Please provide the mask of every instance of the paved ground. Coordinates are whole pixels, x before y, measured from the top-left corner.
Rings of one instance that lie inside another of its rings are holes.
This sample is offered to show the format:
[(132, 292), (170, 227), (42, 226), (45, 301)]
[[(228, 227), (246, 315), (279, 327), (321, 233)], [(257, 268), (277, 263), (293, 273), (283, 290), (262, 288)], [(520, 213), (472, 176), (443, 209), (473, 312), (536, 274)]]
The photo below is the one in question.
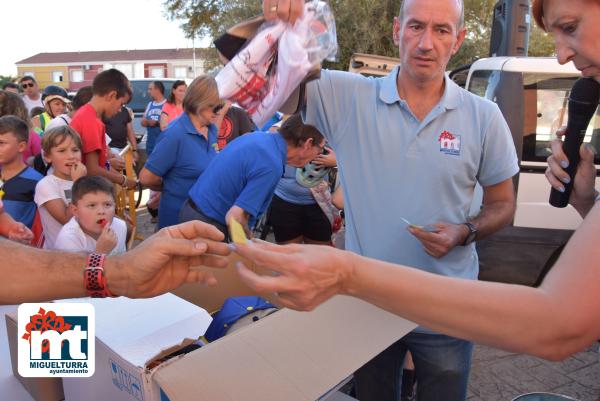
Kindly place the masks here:
[[(600, 367), (598, 351), (598, 343), (585, 351), (577, 354), (561, 362), (550, 362), (524, 355), (507, 352), (484, 346), (476, 346), (473, 358), (473, 365), (469, 385), (468, 401), (509, 401), (518, 395), (531, 392), (551, 392), (566, 395), (582, 401), (600, 401)], [(154, 225), (150, 223), (150, 217), (144, 209), (140, 209), (139, 214), (139, 233), (147, 237), (154, 231)], [(441, 395), (439, 401), (444, 401)]]

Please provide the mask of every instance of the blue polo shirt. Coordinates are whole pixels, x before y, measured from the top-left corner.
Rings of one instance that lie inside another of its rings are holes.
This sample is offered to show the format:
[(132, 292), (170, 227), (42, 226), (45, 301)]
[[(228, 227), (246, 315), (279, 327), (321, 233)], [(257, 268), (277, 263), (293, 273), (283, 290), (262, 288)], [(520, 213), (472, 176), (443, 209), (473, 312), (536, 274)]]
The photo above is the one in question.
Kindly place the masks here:
[(257, 218), (265, 212), (270, 202), (276, 186), (283, 174), (287, 156), (287, 144), (279, 133), (254, 132), (237, 138), (228, 144), (217, 156), (190, 190), (189, 195), (199, 209), (207, 216), (225, 225), (225, 215), (234, 204), (251, 215), (249, 226), (253, 226)]
[(179, 210), (188, 196), (189, 190), (216, 155), (217, 137), (217, 131), (215, 125), (210, 125), (208, 131), (208, 140), (195, 129), (187, 113), (184, 112), (177, 120), (173, 121), (161, 135), (162, 139), (157, 144), (145, 165), (148, 170), (163, 179), (163, 189), (159, 209), (159, 217), (158, 228), (179, 224)]
[(478, 275), (478, 260), (474, 244), (456, 247), (445, 256), (437, 259), (428, 255), (419, 241), (407, 231), (402, 216), (414, 224), (425, 225), (441, 221), (456, 224), (467, 222), (476, 184), (491, 186), (510, 178), (518, 172), (518, 162), (510, 131), (497, 105), (460, 88), (446, 76), (444, 93), (439, 102), (422, 121), (418, 120), (398, 93), (396, 81), (399, 69), (395, 68), (387, 77), (371, 78), (340, 71), (322, 71), (321, 78), (307, 84), (307, 105), (303, 112), (305, 120), (320, 130), (336, 152), (340, 178), (344, 193), (346, 224), (346, 248), (362, 255), (386, 261), (415, 267), (427, 271), (448, 276), (475, 279)]

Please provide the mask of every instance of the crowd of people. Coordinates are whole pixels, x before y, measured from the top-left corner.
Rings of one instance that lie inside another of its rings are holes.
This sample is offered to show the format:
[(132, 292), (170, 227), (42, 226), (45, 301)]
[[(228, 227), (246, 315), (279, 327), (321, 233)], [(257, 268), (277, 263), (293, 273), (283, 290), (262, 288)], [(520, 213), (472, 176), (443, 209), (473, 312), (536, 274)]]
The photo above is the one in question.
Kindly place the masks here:
[[(158, 215), (157, 230), (200, 217), (188, 215), (189, 204), (202, 211), (202, 220), (215, 224), (228, 238), (225, 213), (240, 209), (235, 215), (245, 226), (249, 236), (253, 224), (267, 209), (287, 162), (302, 168), (323, 150), (322, 137), (313, 128), (308, 142), (301, 135), (311, 129), (296, 114), (286, 123), (292, 128), (282, 129), (286, 134), (275, 132), (264, 136), (266, 141), (277, 140), (269, 145), (249, 145), (243, 142), (256, 142), (265, 132), (256, 129), (246, 111), (220, 98), (215, 79), (208, 75), (197, 77), (188, 85), (183, 81), (174, 81), (167, 99), (162, 81), (152, 81), (148, 87), (149, 101), (140, 124), (146, 128), (147, 160), (140, 169), (139, 182), (124, 174), (124, 161), (120, 154), (128, 145), (138, 161), (138, 140), (133, 129), (133, 112), (127, 105), (133, 95), (127, 77), (115, 68), (98, 73), (91, 86), (82, 87), (71, 100), (63, 87), (50, 85), (41, 90), (34, 77), (25, 76), (19, 82), (22, 95), (6, 89), (0, 92), (0, 136), (6, 144), (0, 153), (4, 218), (12, 220), (9, 238), (46, 249), (108, 253), (124, 253), (130, 232), (127, 222), (115, 216), (115, 185), (133, 191), (139, 184), (152, 190), (147, 209)], [(331, 236), (331, 226), (325, 225), (317, 236), (328, 244)], [(236, 138), (254, 132), (231, 146), (226, 146)], [(215, 158), (217, 166), (204, 174)], [(321, 220), (326, 220), (324, 212), (318, 209)], [(192, 201), (202, 193), (206, 199)], [(197, 186), (209, 189), (191, 190)], [(276, 115), (274, 122), (283, 117)]]
[[(596, 248), (590, 242), (598, 231), (594, 165), (590, 150), (583, 146), (570, 202), (585, 219), (542, 284), (537, 288), (477, 281), (478, 259), (474, 243), (511, 223), (516, 206), (512, 177), (518, 173), (518, 160), (508, 126), (496, 105), (458, 87), (445, 73), (448, 62), (467, 38), (462, 0), (404, 0), (391, 28), (402, 62), (386, 78), (374, 79), (339, 71), (322, 71), (320, 78), (303, 84), (297, 109), (302, 113), (285, 117), (274, 129), (254, 127), (245, 111), (220, 98), (215, 79), (205, 74), (190, 82), (176, 81), (167, 97), (160, 80), (149, 84), (150, 101), (141, 123), (147, 130), (148, 159), (139, 175), (141, 185), (154, 191), (148, 208), (157, 208), (159, 232), (130, 253), (125, 251), (128, 224), (115, 216), (114, 184), (131, 190), (139, 184), (122, 173), (123, 163), (117, 153), (128, 144), (138, 149), (131, 127), (131, 113), (125, 106), (132, 96), (127, 78), (115, 68), (98, 73), (86, 97), (82, 89), (72, 101), (56, 87), (41, 92), (34, 77), (24, 76), (17, 87), (7, 85), (0, 94), (0, 234), (12, 240), (56, 250), (113, 256), (86, 259), (89, 271), (103, 270), (93, 288), (74, 284), (75, 267), (63, 269), (64, 289), (45, 290), (29, 298), (20, 291), (28, 285), (19, 281), (0, 297), (2, 303), (61, 296), (110, 295), (149, 296), (193, 280), (215, 285), (213, 276), (189, 269), (197, 261), (216, 267), (224, 267), (229, 237), (228, 223), (233, 219), (241, 224), (249, 238), (260, 215), (269, 214), (278, 244), (254, 242), (229, 246), (248, 259), (279, 273), (275, 276), (260, 276), (238, 263), (240, 277), (259, 293), (269, 293), (282, 306), (308, 311), (336, 294), (353, 295), (416, 322), (421, 325), (355, 372), (356, 396), (361, 400), (400, 400), (403, 362), (410, 351), (417, 378), (417, 400), (466, 400), (473, 341), (557, 360), (600, 339), (600, 271), (595, 264)], [(600, 81), (600, 49), (598, 45), (600, 2), (596, 0), (534, 0), (532, 9), (537, 23), (555, 36), (558, 59), (560, 63), (574, 62), (584, 75)], [(264, 18), (294, 22), (302, 12), (303, 0), (263, 0)], [(1, 252), (12, 258), (32, 256), (31, 275), (42, 274), (45, 254), (61, 261), (65, 254), (38, 251), (0, 240)], [(546, 175), (553, 188), (562, 189), (568, 164), (559, 139), (554, 141)], [(330, 247), (334, 221), (328, 213), (332, 203), (344, 208), (346, 223), (346, 251)], [(329, 191), (336, 183), (309, 179), (302, 173), (339, 165), (340, 185), (332, 197)], [(483, 186), (483, 204), (477, 216), (468, 215), (476, 184)], [(444, 146), (443, 135), (460, 135), (459, 148)], [(406, 225), (406, 218), (429, 226)], [(313, 184), (327, 187), (325, 197)], [(131, 253), (140, 258), (134, 268)]]

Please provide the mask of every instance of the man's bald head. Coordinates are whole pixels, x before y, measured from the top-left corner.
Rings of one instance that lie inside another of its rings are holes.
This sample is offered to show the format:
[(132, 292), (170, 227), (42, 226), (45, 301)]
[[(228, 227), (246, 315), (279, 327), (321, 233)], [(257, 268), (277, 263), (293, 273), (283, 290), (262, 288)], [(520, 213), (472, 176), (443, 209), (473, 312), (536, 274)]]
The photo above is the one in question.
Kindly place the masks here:
[[(457, 29), (459, 30), (463, 28), (464, 26), (464, 4), (463, 0), (446, 0), (455, 3), (457, 8), (460, 10), (459, 17), (459, 21), (457, 21)], [(399, 14), (399, 19), (401, 23), (402, 23), (404, 15), (404, 11), (405, 5), (411, 1), (417, 1), (415, 0), (401, 0), (401, 2)]]

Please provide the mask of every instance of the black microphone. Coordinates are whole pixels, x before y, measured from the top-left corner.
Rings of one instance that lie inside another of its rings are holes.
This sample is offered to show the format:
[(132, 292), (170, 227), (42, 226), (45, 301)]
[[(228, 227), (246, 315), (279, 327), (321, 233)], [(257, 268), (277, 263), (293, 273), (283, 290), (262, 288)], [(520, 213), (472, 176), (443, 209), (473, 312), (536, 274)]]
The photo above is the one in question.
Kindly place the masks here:
[(563, 208), (567, 206), (572, 189), (574, 179), (580, 159), (580, 155), (579, 150), (584, 138), (588, 125), (596, 110), (600, 99), (600, 83), (590, 78), (580, 78), (575, 83), (572, 88), (568, 103), (568, 120), (563, 145), (563, 149), (569, 162), (568, 166), (565, 170), (569, 174), (570, 180), (569, 184), (564, 184), (565, 191), (561, 192), (553, 188), (551, 190), (549, 202), (553, 207)]

